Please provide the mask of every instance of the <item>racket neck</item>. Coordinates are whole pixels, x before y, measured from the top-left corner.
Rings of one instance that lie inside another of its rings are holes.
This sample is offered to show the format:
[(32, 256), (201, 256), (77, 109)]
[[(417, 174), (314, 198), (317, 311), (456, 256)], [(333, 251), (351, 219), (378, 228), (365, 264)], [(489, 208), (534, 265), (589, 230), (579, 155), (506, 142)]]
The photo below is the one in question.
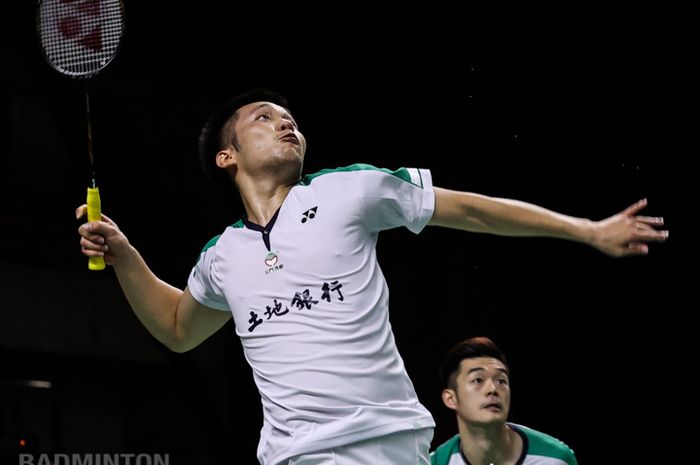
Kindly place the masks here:
[(92, 135), (91, 114), (90, 95), (89, 97), (88, 79), (83, 79), (83, 85), (85, 97), (86, 118), (87, 134), (87, 147), (90, 163), (91, 176), (91, 180), (92, 188), (96, 188), (95, 171), (93, 151), (93, 139)]

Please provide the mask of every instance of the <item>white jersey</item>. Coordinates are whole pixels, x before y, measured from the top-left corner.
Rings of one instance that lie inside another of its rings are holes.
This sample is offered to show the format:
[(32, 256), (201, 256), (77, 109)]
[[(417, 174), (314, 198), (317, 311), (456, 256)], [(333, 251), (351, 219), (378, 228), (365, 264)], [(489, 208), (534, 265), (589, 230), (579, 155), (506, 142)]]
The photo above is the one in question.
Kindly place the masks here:
[(261, 396), (264, 420), (257, 456), (263, 465), (279, 464), (292, 456), (336, 447), (395, 432), (435, 426), (431, 415), (419, 402), (396, 347), (388, 316), (389, 292), (376, 258), (375, 244), (380, 230), (403, 226), (418, 234), (432, 217), (435, 201), (430, 174), (428, 170), (402, 169), (391, 171), (364, 165), (355, 165), (306, 176), (293, 187), (269, 225), (262, 227), (242, 219), (206, 245), (187, 283), (194, 298), (205, 306), (231, 312), (248, 361)]

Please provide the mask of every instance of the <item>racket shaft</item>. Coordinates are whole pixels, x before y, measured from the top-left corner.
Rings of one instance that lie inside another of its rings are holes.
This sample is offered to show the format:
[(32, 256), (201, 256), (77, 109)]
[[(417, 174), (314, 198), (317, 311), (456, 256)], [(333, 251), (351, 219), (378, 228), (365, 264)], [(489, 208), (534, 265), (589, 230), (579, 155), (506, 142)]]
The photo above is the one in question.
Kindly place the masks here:
[[(88, 222), (101, 221), (101, 204), (99, 190), (96, 186), (95, 188), (87, 188), (87, 204)], [(105, 267), (105, 263), (103, 257), (90, 257), (89, 259), (88, 266), (90, 270), (103, 270)]]

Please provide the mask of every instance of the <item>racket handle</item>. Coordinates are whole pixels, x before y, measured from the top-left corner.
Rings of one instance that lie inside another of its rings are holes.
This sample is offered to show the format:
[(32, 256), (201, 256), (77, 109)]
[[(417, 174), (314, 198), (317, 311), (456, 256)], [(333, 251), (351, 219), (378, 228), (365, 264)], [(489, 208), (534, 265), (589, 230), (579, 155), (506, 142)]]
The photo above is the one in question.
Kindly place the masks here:
[[(101, 220), (101, 203), (98, 187), (87, 188), (87, 214), (89, 222)], [(89, 257), (88, 268), (91, 270), (103, 270), (105, 266), (104, 258), (100, 256), (98, 257)]]

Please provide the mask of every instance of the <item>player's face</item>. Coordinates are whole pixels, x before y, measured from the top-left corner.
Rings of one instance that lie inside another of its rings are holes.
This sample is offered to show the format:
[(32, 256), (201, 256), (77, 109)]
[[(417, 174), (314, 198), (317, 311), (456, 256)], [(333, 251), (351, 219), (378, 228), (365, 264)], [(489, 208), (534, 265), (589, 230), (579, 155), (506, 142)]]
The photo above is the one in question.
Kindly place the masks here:
[(466, 424), (472, 424), (485, 425), (505, 422), (508, 416), (511, 397), (509, 379), (506, 368), (499, 360), (489, 357), (479, 357), (462, 360), (456, 380), (456, 389), (444, 389), (443, 394), (443, 400), (448, 407), (456, 411), (458, 418)]
[(291, 115), (285, 108), (270, 102), (256, 102), (243, 106), (238, 110), (239, 116), (235, 122), (234, 127), (239, 148), (239, 169), (245, 169), (254, 170), (259, 167), (268, 167), (272, 164), (293, 163), (302, 164), (306, 148), (306, 142), (295, 121)]

